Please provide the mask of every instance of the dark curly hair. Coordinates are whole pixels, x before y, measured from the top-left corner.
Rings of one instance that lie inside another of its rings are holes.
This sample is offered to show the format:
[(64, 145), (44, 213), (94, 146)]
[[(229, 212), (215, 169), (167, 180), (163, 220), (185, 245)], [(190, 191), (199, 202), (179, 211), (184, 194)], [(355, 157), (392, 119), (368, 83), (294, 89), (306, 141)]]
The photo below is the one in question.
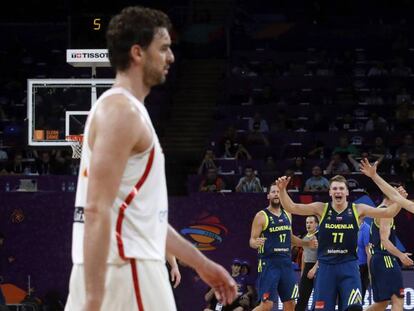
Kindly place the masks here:
[(151, 43), (155, 34), (159, 28), (171, 29), (171, 24), (170, 20), (166, 14), (158, 10), (137, 6), (125, 7), (119, 14), (118, 14), (113, 17), (110, 22), (106, 34), (106, 38), (109, 55), (109, 59), (112, 66), (117, 70), (126, 70), (130, 64), (130, 49), (134, 44), (138, 44), (141, 48), (146, 49)]

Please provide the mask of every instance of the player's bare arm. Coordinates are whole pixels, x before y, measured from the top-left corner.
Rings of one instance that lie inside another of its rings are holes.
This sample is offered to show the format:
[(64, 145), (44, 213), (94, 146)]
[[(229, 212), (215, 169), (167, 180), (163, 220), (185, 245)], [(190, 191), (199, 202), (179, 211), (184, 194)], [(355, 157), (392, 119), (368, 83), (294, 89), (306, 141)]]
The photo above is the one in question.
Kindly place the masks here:
[(396, 204), (392, 204), (386, 208), (375, 208), (371, 206), (364, 204), (356, 204), (357, 212), (358, 210), (358, 215), (361, 217), (366, 216), (374, 218), (392, 218), (398, 214), (398, 212), (402, 209)]
[(263, 211), (259, 211), (255, 216), (253, 220), (251, 231), (251, 235), (249, 240), (249, 244), (251, 248), (256, 249), (260, 248), (259, 247), (264, 245), (266, 239), (265, 238), (261, 238), (260, 235), (263, 229), (265, 222), (265, 218), (264, 213)]
[(318, 260), (314, 265), (308, 272), (307, 277), (308, 279), (312, 279), (314, 278), (317, 271), (319, 265), (318, 264)]
[(386, 196), (392, 201), (396, 203), (400, 206), (414, 214), (414, 202), (411, 201), (403, 197), (398, 193), (397, 189), (394, 188), (389, 184), (377, 173), (377, 169), (378, 161), (371, 165), (367, 159), (363, 159), (361, 162), (360, 169), (363, 174), (371, 178)]
[(389, 239), (391, 229), (392, 219), (389, 218), (379, 219), (380, 225), (380, 235), (381, 243), (388, 252), (400, 259), (402, 263), (406, 266), (411, 266), (414, 264), (412, 259), (408, 256), (413, 255), (409, 253), (404, 253), (399, 250)]
[(283, 176), (277, 179), (276, 184), (280, 190), (279, 197), (280, 201), (282, 205), (285, 210), (292, 214), (307, 216), (312, 215), (316, 215), (320, 218), (322, 215), (324, 207), (324, 203), (320, 202), (315, 202), (308, 204), (300, 204), (293, 202), (288, 193), (287, 192), (287, 186), (290, 181), (290, 177)]
[[(360, 216), (366, 216), (376, 218), (392, 218), (396, 216), (402, 208), (396, 203), (392, 203), (386, 208), (374, 208), (368, 205), (364, 204), (356, 204), (356, 207)], [(396, 187), (395, 189), (399, 194), (401, 196), (405, 199), (408, 195), (408, 194), (404, 188), (400, 186), (401, 187)]]
[(224, 304), (229, 304), (233, 302), (236, 297), (237, 291), (237, 286), (234, 280), (226, 270), (221, 266), (209, 259), (182, 237), (169, 225), (167, 235), (167, 252), (172, 254), (196, 270), (199, 275), (200, 275), (201, 279), (214, 289), (217, 299)]
[[(89, 181), (87, 193), (87, 202), (85, 208), (84, 260), (85, 268), (86, 304), (86, 310), (98, 310), (103, 300), (107, 258), (109, 249), (110, 231), (110, 209), (116, 196), (128, 158), (135, 149), (139, 150), (150, 146), (151, 137), (149, 131), (136, 110), (134, 111), (130, 103), (122, 96), (110, 96), (99, 106), (91, 121), (90, 132), (88, 139), (91, 151), (90, 167), (88, 169), (88, 177)], [(141, 133), (140, 137), (132, 133)]]
[(314, 249), (316, 249), (318, 246), (318, 242), (315, 236), (312, 240), (304, 240), (296, 236), (292, 233), (291, 236), (291, 244), (294, 246), (304, 247), (308, 247)]
[(302, 241), (299, 237), (295, 236), (292, 232), (291, 235), (291, 242), (292, 246), (294, 246), (303, 247), (305, 242), (306, 241)]

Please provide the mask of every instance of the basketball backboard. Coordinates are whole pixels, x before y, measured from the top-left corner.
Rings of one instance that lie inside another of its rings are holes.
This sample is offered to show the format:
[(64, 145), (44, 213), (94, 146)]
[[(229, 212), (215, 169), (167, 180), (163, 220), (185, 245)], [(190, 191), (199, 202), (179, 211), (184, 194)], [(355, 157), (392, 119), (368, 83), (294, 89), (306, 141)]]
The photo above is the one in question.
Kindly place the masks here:
[(99, 96), (105, 91), (111, 87), (114, 81), (113, 79), (29, 79), (27, 92), (28, 96), (28, 144), (32, 146), (68, 146), (72, 144), (64, 139), (69, 135), (78, 135), (83, 133), (86, 120), (89, 110)]

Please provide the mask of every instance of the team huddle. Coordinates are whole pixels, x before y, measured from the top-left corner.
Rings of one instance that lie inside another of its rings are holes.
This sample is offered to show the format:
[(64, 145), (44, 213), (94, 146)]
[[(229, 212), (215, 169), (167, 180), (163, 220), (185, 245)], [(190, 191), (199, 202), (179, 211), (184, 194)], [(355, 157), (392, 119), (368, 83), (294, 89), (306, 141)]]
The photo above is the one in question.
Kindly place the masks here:
[[(399, 259), (404, 266), (414, 265), (408, 254), (401, 252), (396, 246), (396, 237), (393, 219), (402, 208), (414, 213), (414, 203), (406, 199), (407, 194), (403, 187), (394, 188), (382, 179), (376, 172), (377, 163), (371, 165), (366, 159), (361, 162), (361, 172), (372, 179), (384, 194), (384, 201), (377, 209), (368, 205), (348, 202), (346, 198), (349, 194), (346, 179), (339, 175), (331, 177), (329, 194), (332, 200), (326, 203), (318, 202), (307, 204), (299, 204), (292, 201), (287, 192), (287, 186), (290, 180), (286, 176), (279, 178), (272, 185), (268, 194), (269, 206), (257, 213), (253, 221), (250, 240), (250, 246), (259, 252), (257, 290), (260, 303), (254, 310), (272, 310), (278, 294), (283, 304), (283, 310), (307, 310), (308, 300), (314, 286), (313, 310), (333, 311), (337, 304), (338, 310), (356, 311), (362, 309), (365, 292), (361, 288), (361, 280), (358, 262), (357, 250), (359, 226), (363, 217), (373, 217), (370, 232), (370, 254), (368, 258), (374, 302), (367, 310), (385, 310), (391, 301), (392, 310), (403, 310), (404, 289)], [(303, 246), (305, 250), (304, 263), (299, 289), (296, 283), (291, 261), (291, 245)], [(306, 222), (308, 235), (302, 240), (294, 236), (291, 229), (291, 214), (307, 216)]]

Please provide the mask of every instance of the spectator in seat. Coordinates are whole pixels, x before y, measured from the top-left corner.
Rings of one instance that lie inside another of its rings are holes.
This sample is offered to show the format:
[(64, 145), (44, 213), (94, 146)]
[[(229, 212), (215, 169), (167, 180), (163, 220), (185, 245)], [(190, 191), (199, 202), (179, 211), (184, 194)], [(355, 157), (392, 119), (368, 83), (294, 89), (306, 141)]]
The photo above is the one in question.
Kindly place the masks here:
[(305, 171), (305, 159), (303, 157), (299, 157), (299, 156), (294, 158), (294, 162), (293, 163), (290, 167), (295, 173), (304, 173)]
[(269, 146), (269, 142), (267, 138), (264, 133), (260, 131), (260, 124), (256, 122), (256, 123), (253, 124), (253, 129), (251, 130), (247, 136), (247, 143), (251, 145), (262, 145)]
[(72, 175), (72, 170), (71, 166), (73, 161), (72, 157), (70, 153), (64, 150), (57, 150), (55, 154), (55, 157), (53, 173), (59, 175)]
[(252, 158), (251, 154), (248, 151), (242, 144), (237, 144), (237, 149), (235, 155), (236, 160), (251, 160)]
[(405, 134), (403, 140), (403, 144), (396, 150), (396, 154), (397, 158), (401, 156), (404, 153), (406, 153), (408, 157), (409, 160), (414, 160), (414, 143), (412, 134)]
[(388, 124), (386, 120), (380, 116), (375, 112), (374, 112), (372, 113), (371, 113), (370, 117), (367, 121), (365, 125), (365, 131), (370, 131), (383, 132), (388, 130)]
[(400, 92), (396, 95), (396, 101), (397, 105), (399, 105), (403, 103), (411, 104), (412, 99), (411, 94), (409, 94), (406, 88), (402, 88)]
[(330, 153), (324, 143), (324, 142), (317, 140), (308, 152), (307, 155), (308, 158), (313, 159), (325, 159), (327, 155), (331, 154)]
[(6, 169), (8, 173), (13, 174), (22, 174), (24, 173), (27, 166), (24, 162), (23, 164), (23, 156), (21, 152), (17, 152), (14, 156), (12, 162), (8, 165), (7, 169)]
[(412, 130), (413, 128), (413, 124), (412, 119), (414, 116), (414, 110), (411, 105), (410, 105), (406, 99), (403, 99), (403, 102), (399, 104), (398, 105), (397, 109), (395, 111), (395, 129), (401, 131)]
[(276, 162), (274, 159), (275, 158), (271, 155), (268, 155), (265, 160), (264, 163), (262, 171), (262, 174), (273, 175), (278, 175), (278, 170)]
[(225, 184), (221, 177), (219, 177), (217, 172), (217, 168), (209, 168), (206, 173), (205, 177), (201, 182), (199, 189), (200, 192), (220, 192), (220, 191), (225, 189)]
[(385, 145), (384, 140), (381, 136), (377, 136), (374, 141), (374, 146), (371, 147), (369, 151), (369, 152), (373, 157), (387, 159), (391, 159), (392, 157), (391, 152), (390, 154), (389, 148)]
[(51, 154), (48, 151), (44, 151), (40, 154), (40, 158), (39, 156), (37, 152), (38, 151), (34, 151), (34, 154), (36, 161), (37, 172), (41, 175), (45, 175), (54, 174), (55, 170), (56, 158), (55, 160), (56, 154), (56, 150), (52, 150)]
[(306, 180), (305, 184), (304, 191), (313, 192), (325, 192), (329, 190), (329, 180), (322, 176), (322, 169), (318, 166), (314, 166), (312, 169), (312, 176)]
[(403, 152), (404, 153), (401, 153), (398, 160), (396, 160), (394, 166), (395, 172), (405, 183), (409, 183), (412, 182), (412, 177), (414, 169), (412, 160), (410, 160), (407, 153)]
[(384, 155), (375, 156), (371, 154), (368, 151), (364, 150), (366, 151), (362, 151), (360, 157), (356, 158), (354, 155), (350, 154), (347, 156), (350, 163), (352, 164), (354, 173), (355, 172), (360, 172), (360, 160), (365, 158), (369, 160), (369, 161), (373, 163), (373, 162), (378, 161), (378, 163), (381, 163), (383, 161), (384, 157)]
[(206, 173), (208, 169), (213, 168), (217, 169), (217, 166), (215, 162), (215, 155), (212, 149), (207, 149), (204, 156), (202, 161), (198, 169), (198, 175), (201, 175)]
[(1, 145), (0, 148), (0, 161), (7, 161), (8, 159), (8, 154), (2, 147)]
[(223, 148), (222, 158), (227, 158), (225, 159), (234, 158), (237, 150), (237, 146), (234, 142), (229, 139), (226, 139), (224, 143)]
[(246, 166), (244, 170), (244, 176), (240, 178), (238, 183), (235, 189), (237, 193), (238, 192), (242, 192), (246, 193), (253, 192), (262, 192), (262, 188), (260, 180), (255, 174), (253, 167), (249, 166)]
[(241, 273), (242, 261), (236, 258), (232, 261), (231, 270), (231, 274), (236, 282), (238, 290), (238, 294), (236, 300), (232, 304), (225, 306), (220, 305), (217, 300), (214, 294), (214, 289), (210, 288), (204, 296), (205, 300), (208, 304), (204, 311), (213, 311), (217, 310), (226, 311), (249, 311), (251, 302), (253, 297), (254, 291), (253, 287), (248, 283), (248, 279), (245, 275)]
[(373, 88), (370, 93), (365, 99), (365, 102), (369, 105), (384, 105), (384, 99), (380, 96), (378, 91), (374, 88)]
[(302, 178), (300, 175), (296, 175), (294, 171), (291, 169), (287, 169), (284, 175), (288, 177), (291, 177), (291, 179), (287, 187), (288, 190), (301, 190), (302, 188)]
[(388, 75), (388, 71), (387, 70), (384, 66), (384, 64), (385, 63), (377, 61), (379, 62), (375, 62), (372, 67), (368, 70), (367, 76), (370, 77), (377, 77), (386, 76)]
[(334, 153), (329, 164), (326, 169), (326, 174), (339, 175), (345, 174), (349, 174), (350, 170), (347, 164), (343, 162), (341, 155), (341, 154), (338, 153)]
[(246, 279), (245, 284), (247, 285), (247, 289), (249, 294), (248, 297), (250, 301), (250, 308), (252, 308), (255, 306), (257, 298), (257, 292), (255, 288), (255, 281), (250, 273), (251, 268), (250, 264), (247, 260), (243, 260), (241, 263), (241, 272), (240, 270), (241, 275)]
[(319, 68), (316, 70), (315, 75), (318, 76), (323, 76), (327, 77), (330, 76), (334, 76), (334, 71), (331, 69), (329, 64), (327, 63), (329, 62), (324, 62), (322, 63), (321, 63)]
[(267, 121), (261, 117), (260, 113), (256, 112), (254, 116), (254, 117), (249, 119), (249, 131), (254, 131), (256, 128), (258, 132), (265, 133), (269, 132), (269, 127)]
[(233, 125), (231, 125), (227, 127), (222, 136), (222, 137), (221, 141), (224, 142), (227, 140), (229, 140), (233, 142), (235, 142), (239, 140), (236, 127)]
[(342, 156), (347, 156), (348, 154), (352, 154), (356, 155), (359, 153), (358, 152), (357, 148), (353, 145), (349, 143), (349, 141), (348, 136), (344, 135), (341, 135), (339, 139), (339, 146), (336, 146), (333, 151), (333, 154), (338, 153), (336, 154), (340, 154)]

